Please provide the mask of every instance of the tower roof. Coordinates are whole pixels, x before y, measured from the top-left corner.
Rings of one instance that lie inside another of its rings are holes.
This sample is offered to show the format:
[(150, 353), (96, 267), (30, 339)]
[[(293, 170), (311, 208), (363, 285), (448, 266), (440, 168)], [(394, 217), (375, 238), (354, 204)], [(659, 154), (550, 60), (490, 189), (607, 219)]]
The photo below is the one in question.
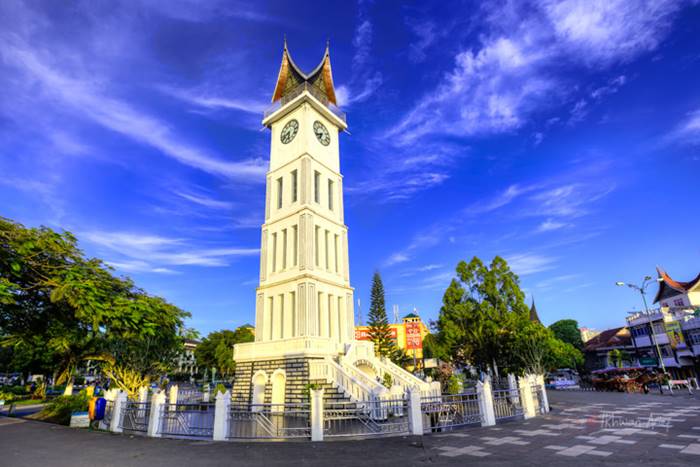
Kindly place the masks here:
[(655, 297), (654, 304), (665, 298), (680, 294), (684, 294), (695, 288), (700, 290), (700, 273), (695, 278), (688, 282), (682, 282), (672, 279), (662, 268), (657, 266), (658, 277), (662, 279), (659, 283), (659, 288)]
[(533, 297), (532, 303), (530, 309), (530, 321), (541, 323), (537, 312), (535, 303)]
[(319, 91), (314, 96), (332, 104), (337, 105), (332, 75), (329, 48), (329, 42), (327, 44), (324, 55), (320, 63), (308, 74), (303, 72), (294, 62), (289, 52), (285, 37), (282, 60), (275, 89), (272, 98), (273, 103), (283, 98), (294, 90), (300, 85), (306, 83), (312, 87), (312, 90)]

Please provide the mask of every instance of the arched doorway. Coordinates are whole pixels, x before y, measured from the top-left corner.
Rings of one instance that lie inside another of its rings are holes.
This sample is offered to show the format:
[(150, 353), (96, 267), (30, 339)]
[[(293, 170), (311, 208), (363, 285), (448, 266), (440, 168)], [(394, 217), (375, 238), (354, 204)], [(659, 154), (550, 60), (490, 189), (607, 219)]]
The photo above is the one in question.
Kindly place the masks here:
[(355, 361), (355, 366), (363, 373), (370, 378), (376, 380), (378, 376), (378, 373), (375, 367), (370, 361), (364, 360), (359, 359)]
[(286, 376), (285, 371), (281, 369), (278, 369), (273, 372), (271, 379), (272, 388), (271, 399), (272, 406), (271, 408), (271, 412), (278, 413), (284, 412), (284, 408), (286, 389)]
[(263, 410), (263, 405), (265, 401), (265, 387), (267, 383), (267, 374), (261, 370), (256, 372), (252, 380), (253, 389), (252, 400), (253, 408), (252, 406), (252, 411), (257, 412)]

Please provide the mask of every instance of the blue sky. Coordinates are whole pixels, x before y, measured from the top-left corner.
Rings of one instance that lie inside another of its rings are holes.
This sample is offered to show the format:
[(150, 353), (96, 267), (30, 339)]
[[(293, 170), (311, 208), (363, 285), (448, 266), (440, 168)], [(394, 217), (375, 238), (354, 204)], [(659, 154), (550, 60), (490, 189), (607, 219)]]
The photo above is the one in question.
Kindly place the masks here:
[(496, 254), (508, 259), (546, 324), (568, 316), (596, 329), (623, 324), (625, 312), (640, 307), (639, 297), (613, 283), (639, 280), (660, 264), (678, 281), (694, 277), (700, 270), (698, 183), (700, 169), (700, 4), (696, 1), (638, 1), (388, 2), (231, 2), (172, 0), (54, 2), (6, 0), (0, 3), (0, 214), (32, 226), (42, 224), (75, 232), (85, 252), (105, 259), (144, 288), (193, 313), (190, 324), (204, 333), (253, 321), (269, 135), (259, 124), (275, 85), (285, 32), (295, 61), (308, 71), (318, 63), (329, 38), (334, 77), (341, 106), (348, 114), (350, 135), (342, 135), (341, 156), (350, 247), (351, 280), (366, 315), (371, 274), (377, 268), (384, 277), (389, 310), (396, 303), (404, 314), (416, 307), (424, 318), (435, 318), (457, 261), (476, 255), (488, 261)]

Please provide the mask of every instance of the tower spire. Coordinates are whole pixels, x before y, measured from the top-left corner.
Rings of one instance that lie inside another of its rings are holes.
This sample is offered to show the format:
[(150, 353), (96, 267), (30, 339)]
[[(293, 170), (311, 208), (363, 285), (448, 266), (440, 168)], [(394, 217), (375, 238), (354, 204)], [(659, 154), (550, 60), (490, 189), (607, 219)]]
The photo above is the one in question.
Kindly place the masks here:
[(320, 63), (311, 72), (307, 73), (303, 72), (294, 62), (288, 49), (286, 35), (285, 33), (283, 45), (283, 55), (274, 92), (273, 91), (272, 102), (276, 102), (289, 94), (299, 86), (306, 83), (320, 92), (313, 95), (325, 104), (331, 103), (337, 105), (331, 69), (329, 48), (331, 40), (327, 40), (325, 52)]

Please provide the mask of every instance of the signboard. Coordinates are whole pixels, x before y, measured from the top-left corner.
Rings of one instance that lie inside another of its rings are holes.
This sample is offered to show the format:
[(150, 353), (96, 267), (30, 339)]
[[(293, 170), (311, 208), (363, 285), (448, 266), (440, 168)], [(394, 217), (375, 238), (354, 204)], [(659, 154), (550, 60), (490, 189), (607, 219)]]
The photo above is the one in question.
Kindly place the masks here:
[(641, 366), (657, 366), (658, 362), (657, 358), (653, 357), (639, 357), (639, 362)]
[(438, 366), (438, 362), (436, 358), (427, 358), (425, 359), (424, 360), (424, 368), (428, 369), (429, 368), (437, 368)]
[(409, 322), (411, 321), (405, 323), (406, 335), (406, 349), (411, 350), (422, 349), (422, 340), (421, 327), (420, 322)]
[[(365, 327), (361, 328), (355, 328), (355, 340), (361, 340), (365, 341), (370, 340), (369, 335), (369, 327)], [(397, 337), (397, 329), (394, 327), (390, 327), (390, 338), (395, 340)]]
[(676, 321), (665, 322), (666, 333), (668, 337), (671, 348), (675, 349), (681, 344), (685, 344), (684, 339), (681, 328), (680, 322)]
[(90, 420), (88, 412), (73, 412), (71, 415), (70, 422), (69, 426), (76, 428), (85, 428), (89, 427)]

